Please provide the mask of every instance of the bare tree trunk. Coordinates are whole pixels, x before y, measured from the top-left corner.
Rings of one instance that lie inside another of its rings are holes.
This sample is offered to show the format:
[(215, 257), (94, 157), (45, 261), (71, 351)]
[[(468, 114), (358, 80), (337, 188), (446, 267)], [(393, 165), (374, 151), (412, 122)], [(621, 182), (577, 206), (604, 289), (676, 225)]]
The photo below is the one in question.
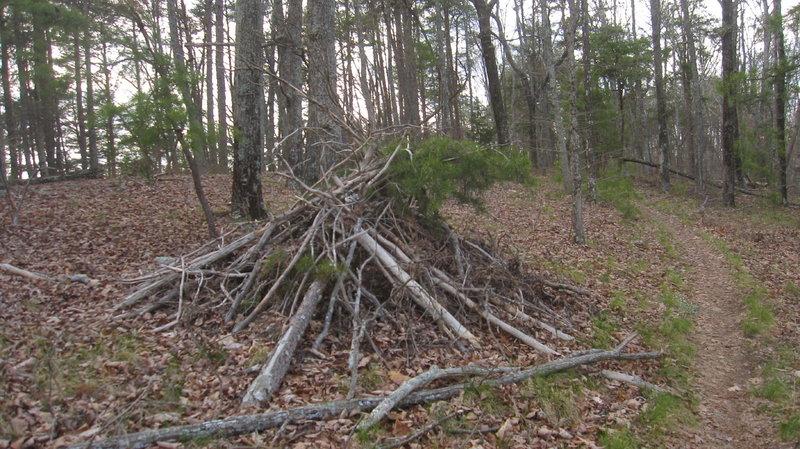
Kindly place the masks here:
[(773, 0), (773, 14), (775, 18), (772, 24), (775, 28), (775, 39), (774, 102), (775, 140), (776, 152), (778, 159), (778, 188), (783, 206), (788, 205), (787, 165), (786, 132), (786, 75), (788, 63), (786, 58), (783, 29), (783, 20), (781, 8), (781, 0)]
[(277, 33), (278, 72), (281, 78), (286, 84), (281, 83), (278, 88), (279, 115), (278, 120), (279, 135), (282, 140), (282, 154), (291, 170), (299, 173), (302, 169), (303, 155), (303, 135), (302, 100), (295, 88), (302, 89), (302, 50), (301, 33), (303, 22), (302, 0), (288, 0), (285, 19), (283, 12), (283, 0), (275, 0), (273, 10), (273, 24)]
[(354, 3), (355, 10), (358, 41), (359, 63), (359, 81), (361, 93), (367, 112), (367, 126), (368, 130), (373, 130), (377, 128), (375, 107), (368, 76), (368, 61), (365, 48), (366, 30), (364, 29), (365, 25), (365, 19), (360, 8), (359, 2)]
[(342, 144), (342, 133), (340, 125), (334, 120), (334, 114), (340, 115), (337, 88), (337, 81), (334, 24), (335, 0), (310, 0), (308, 4), (307, 16), (308, 64), (308, 92), (311, 99), (308, 104), (307, 161), (302, 173), (305, 181), (316, 182), (322, 173), (335, 164), (341, 158)]
[(227, 115), (226, 92), (224, 53), (224, 48), (222, 44), (225, 40), (225, 36), (224, 27), (225, 23), (224, 0), (216, 0), (214, 4), (215, 20), (215, 38), (217, 45), (215, 51), (215, 66), (217, 86), (217, 148), (218, 156), (217, 165), (227, 171), (228, 156), (227, 141)]
[(690, 12), (688, 0), (681, 0), (681, 8), (683, 19), (683, 27), (687, 48), (688, 67), (684, 68), (689, 89), (691, 113), (689, 115), (690, 146), (693, 154), (693, 169), (695, 180), (694, 184), (695, 192), (699, 194), (705, 192), (705, 161), (704, 116), (702, 108), (702, 93), (698, 71), (694, 29)]
[(92, 71), (92, 58), (91, 47), (92, 43), (91, 32), (87, 30), (84, 33), (84, 55), (86, 75), (86, 115), (88, 142), (89, 164), (90, 170), (99, 175), (100, 171), (99, 160), (99, 154), (97, 142), (95, 111), (94, 83)]
[[(10, 81), (10, 74), (9, 53), (8, 46), (4, 38), (0, 42), (0, 67), (2, 80), (4, 117), (3, 124), (6, 131), (6, 143), (9, 154), (10, 178), (17, 181), (20, 177), (20, 172), (18, 162), (18, 137), (17, 132), (18, 128), (15, 115), (15, 105), (12, 96)], [(3, 11), (0, 11), (1, 16)]]
[(566, 32), (566, 57), (565, 61), (566, 69), (570, 82), (569, 96), (570, 112), (569, 129), (570, 133), (569, 146), (569, 151), (573, 181), (572, 200), (572, 222), (574, 242), (581, 245), (586, 243), (583, 214), (583, 208), (581, 162), (580, 150), (582, 146), (578, 131), (577, 106), (577, 92), (578, 86), (575, 65), (574, 52), (577, 28), (578, 10), (574, 0), (568, 0), (570, 16)]
[(213, 0), (206, 0), (204, 7), (203, 25), (204, 35), (203, 39), (205, 45), (203, 48), (205, 63), (205, 74), (206, 84), (205, 88), (206, 98), (206, 132), (209, 151), (208, 165), (211, 169), (217, 171), (219, 164), (219, 157), (217, 149), (217, 141), (213, 138), (215, 134), (214, 93), (214, 75), (213, 52), (212, 41), (213, 43), (213, 22), (214, 5)]
[(104, 92), (105, 100), (108, 106), (105, 126), (106, 138), (105, 156), (107, 167), (107, 171), (110, 176), (116, 175), (117, 150), (115, 138), (113, 100), (113, 96), (111, 92), (111, 75), (110, 64), (108, 60), (108, 49), (107, 42), (102, 42), (102, 68), (104, 76)]
[(81, 50), (81, 45), (80, 32), (76, 32), (74, 39), (74, 44), (73, 48), (74, 52), (75, 94), (75, 101), (77, 133), (77, 138), (81, 163), (81, 167), (84, 171), (88, 168), (89, 164), (87, 145), (86, 127), (85, 114), (83, 102), (83, 88)]
[(589, 15), (588, 0), (581, 0), (582, 36), (582, 56), (583, 70), (584, 100), (586, 115), (585, 148), (588, 161), (588, 193), (590, 201), (596, 201), (597, 195), (598, 163), (595, 145), (594, 123), (593, 86), (591, 59), (591, 42), (590, 38), (591, 28), (591, 19)]
[(489, 99), (493, 114), (497, 136), (497, 141), (499, 145), (506, 145), (510, 143), (506, 110), (504, 105), (494, 46), (492, 39), (492, 34), (490, 18), (492, 9), (496, 3), (496, 0), (492, 0), (488, 5), (485, 0), (471, 0), (476, 10), (478, 16), (479, 34), (480, 45), (488, 82), (488, 91)]
[(234, 213), (254, 219), (260, 219), (267, 216), (263, 199), (261, 173), (263, 157), (263, 141), (259, 111), (261, 107), (263, 88), (263, 12), (260, 0), (236, 0), (236, 59), (234, 75), (234, 85), (233, 112), (235, 132), (234, 136), (233, 181), (231, 207)]
[(734, 76), (736, 72), (736, 20), (737, 16), (735, 0), (722, 0), (722, 89), (723, 93), (722, 108), (722, 127), (721, 131), (724, 172), (723, 204), (730, 207), (735, 207), (736, 162), (735, 153), (735, 143), (738, 133), (737, 113), (734, 97)]
[(562, 107), (556, 81), (555, 63), (552, 52), (552, 42), (551, 29), (549, 17), (550, 12), (546, 1), (542, 1), (541, 6), (542, 24), (541, 31), (543, 39), (543, 59), (548, 75), (547, 88), (550, 106), (552, 109), (553, 130), (555, 135), (558, 152), (560, 159), (564, 188), (566, 192), (573, 192), (574, 181), (572, 175), (567, 145), (567, 139), (563, 121)]
[(661, 4), (660, 0), (650, 0), (654, 60), (657, 114), (658, 128), (658, 144), (661, 161), (661, 182), (663, 191), (668, 193), (671, 189), (669, 171), (669, 151), (666, 118), (666, 98), (664, 86), (661, 41)]

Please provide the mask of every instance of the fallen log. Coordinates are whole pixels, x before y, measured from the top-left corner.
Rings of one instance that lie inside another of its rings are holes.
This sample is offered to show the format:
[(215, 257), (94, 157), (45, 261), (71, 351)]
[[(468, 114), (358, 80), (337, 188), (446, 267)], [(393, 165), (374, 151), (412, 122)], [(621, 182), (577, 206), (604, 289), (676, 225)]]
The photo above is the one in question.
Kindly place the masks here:
[[(629, 158), (622, 158), (622, 162), (629, 162), (647, 166), (654, 168), (660, 168), (660, 165), (655, 163), (637, 159)], [(765, 195), (737, 186), (734, 188), (739, 192), (744, 194), (763, 198)], [(669, 171), (674, 174), (694, 181), (695, 177), (691, 175), (674, 169), (670, 167)], [(722, 183), (710, 180), (705, 180), (704, 182), (714, 187), (722, 189), (723, 185)]]
[(88, 170), (82, 170), (55, 176), (42, 177), (27, 179), (23, 181), (16, 182), (12, 180), (9, 183), (10, 185), (28, 183), (26, 184), (35, 185), (55, 182), (82, 179), (97, 179), (102, 177), (102, 175), (99, 171), (90, 169)]
[(317, 280), (311, 284), (306, 292), (302, 302), (293, 316), (287, 329), (273, 350), (268, 362), (264, 365), (260, 373), (247, 389), (242, 401), (242, 407), (258, 406), (269, 400), (278, 388), (289, 369), (292, 359), (301, 338), (305, 333), (311, 318), (321, 298), (327, 282), (323, 280)]
[[(73, 445), (69, 449), (141, 449), (160, 441), (185, 441), (202, 438), (221, 438), (262, 431), (300, 420), (322, 420), (338, 416), (345, 412), (366, 411), (374, 410), (386, 397), (368, 397), (349, 400), (341, 400), (264, 413), (238, 416), (194, 424), (149, 430), (112, 437), (103, 440), (86, 442)], [(505, 374), (498, 378), (485, 380), (482, 384), (490, 387), (494, 387), (516, 383), (537, 376), (545, 376), (580, 366), (609, 360), (650, 359), (659, 357), (662, 353), (644, 353), (622, 354), (623, 350), (633, 338), (635, 334), (626, 339), (612, 350), (596, 350), (576, 356), (569, 356), (522, 370)], [(401, 408), (453, 398), (466, 388), (475, 383), (462, 383), (440, 388), (409, 393), (395, 405)], [(466, 375), (478, 367), (466, 365), (463, 369)]]
[(90, 285), (94, 285), (99, 282), (90, 278), (84, 274), (66, 275), (52, 276), (37, 272), (26, 270), (9, 264), (3, 263), (0, 264), (0, 268), (12, 274), (34, 280), (41, 280), (53, 282), (75, 282)]

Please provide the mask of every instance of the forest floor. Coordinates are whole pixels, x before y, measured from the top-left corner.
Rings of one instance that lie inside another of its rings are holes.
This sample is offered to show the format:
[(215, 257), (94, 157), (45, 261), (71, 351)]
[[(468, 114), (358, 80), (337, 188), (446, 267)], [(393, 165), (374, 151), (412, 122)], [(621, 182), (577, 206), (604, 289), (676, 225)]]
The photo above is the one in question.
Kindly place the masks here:
[[(532, 188), (509, 184), (488, 191), (485, 212), (450, 204), (444, 212), (455, 229), (505, 246), (531, 269), (594, 291), (590, 299), (563, 298), (553, 306), (569, 316), (577, 342), (566, 343), (536, 335), (563, 352), (594, 347), (610, 348), (635, 330), (639, 335), (630, 350), (664, 350), (660, 361), (612, 362), (492, 390), (476, 386), (454, 400), (395, 412), (369, 435), (352, 431), (359, 416), (341, 416), (338, 420), (295, 422), (273, 431), (222, 440), (159, 443), (159, 447), (371, 447), (385, 444), (456, 410), (464, 413), (432, 430), (404, 447), (513, 448), (545, 447), (794, 448), (800, 437), (800, 212), (780, 209), (754, 198), (741, 198), (735, 211), (691, 197), (680, 184), (676, 195), (662, 195), (646, 184), (631, 186), (612, 178), (601, 184), (602, 202), (586, 205), (587, 246), (570, 244), (569, 199), (552, 179), (544, 178)], [(0, 202), (0, 262), (54, 276), (83, 273), (99, 282), (89, 284), (37, 281), (0, 271), (0, 447), (56, 447), (103, 436), (238, 415), (241, 396), (254, 374), (247, 369), (265, 359), (283, 324), (282, 310), (268, 314), (249, 330), (233, 337), (215, 314), (189, 310), (182, 325), (160, 333), (153, 330), (171, 319), (162, 311), (141, 318), (115, 319), (111, 310), (129, 288), (117, 280), (145, 274), (155, 268), (154, 257), (183, 255), (206, 242), (205, 226), (188, 177), (169, 175), (151, 183), (131, 178), (63, 182), (29, 187), (16, 226), (3, 197)], [(398, 312), (394, 322), (374, 325), (371, 346), (362, 359), (358, 395), (383, 394), (433, 365), (443, 367), (469, 364), (528, 366), (547, 359), (485, 326), (481, 335), (488, 347), (468, 354), (459, 353), (424, 320)], [(291, 371), (270, 410), (341, 398), (347, 392), (349, 335), (333, 332), (321, 351), (303, 353), (304, 365)], [(240, 232), (248, 227), (228, 216), (230, 178), (214, 174), (204, 179), (210, 202), (223, 230)], [(600, 368), (622, 371), (677, 391), (677, 395), (651, 393), (601, 376)], [(265, 197), (275, 210), (286, 208), (293, 196), (277, 183), (267, 182)], [(318, 332), (321, 324), (313, 323), (310, 332)]]

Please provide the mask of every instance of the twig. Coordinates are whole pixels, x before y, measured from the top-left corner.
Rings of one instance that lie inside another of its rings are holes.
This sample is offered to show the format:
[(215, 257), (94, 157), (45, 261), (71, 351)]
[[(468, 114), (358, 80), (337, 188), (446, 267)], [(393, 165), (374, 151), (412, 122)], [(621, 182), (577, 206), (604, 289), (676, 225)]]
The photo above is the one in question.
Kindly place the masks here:
[(609, 379), (630, 384), (642, 389), (651, 390), (660, 393), (668, 393), (680, 397), (681, 395), (674, 390), (651, 383), (644, 380), (638, 376), (626, 374), (621, 372), (608, 370), (602, 370), (601, 375)]
[(409, 443), (419, 438), (447, 421), (465, 413), (465, 410), (459, 410), (449, 414), (439, 419), (408, 435), (394, 439), (388, 444), (379, 446), (380, 449), (393, 449)]

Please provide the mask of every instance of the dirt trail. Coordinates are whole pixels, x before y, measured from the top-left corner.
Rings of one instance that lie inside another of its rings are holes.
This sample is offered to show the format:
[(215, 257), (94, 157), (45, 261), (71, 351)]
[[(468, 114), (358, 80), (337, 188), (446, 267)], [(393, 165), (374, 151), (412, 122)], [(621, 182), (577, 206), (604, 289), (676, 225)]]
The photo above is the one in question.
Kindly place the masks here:
[(773, 437), (774, 433), (773, 427), (764, 416), (756, 413), (755, 402), (748, 390), (752, 387), (751, 381), (757, 374), (756, 362), (748, 352), (749, 341), (743, 334), (741, 325), (746, 313), (742, 300), (742, 292), (737, 289), (730, 267), (723, 257), (701, 238), (696, 229), (685, 225), (672, 216), (651, 210), (651, 214), (674, 234), (675, 240), (683, 249), (682, 260), (692, 268), (686, 279), (692, 293), (690, 301), (698, 309), (692, 339), (698, 353), (693, 369), (695, 378), (695, 392), (699, 400), (698, 411), (700, 422), (696, 430), (691, 431), (692, 441), (685, 447), (739, 449), (776, 448), (780, 446)]

